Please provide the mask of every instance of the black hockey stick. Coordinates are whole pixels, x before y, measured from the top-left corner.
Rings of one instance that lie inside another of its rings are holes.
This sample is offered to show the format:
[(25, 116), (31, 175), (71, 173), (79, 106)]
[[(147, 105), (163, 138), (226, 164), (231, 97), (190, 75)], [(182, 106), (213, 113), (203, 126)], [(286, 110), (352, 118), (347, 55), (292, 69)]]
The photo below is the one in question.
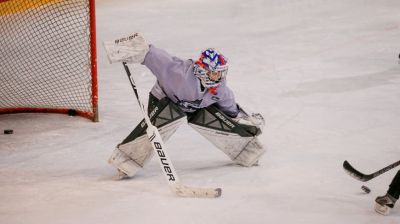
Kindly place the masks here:
[(213, 198), (220, 197), (222, 192), (222, 188), (208, 188), (190, 187), (186, 186), (181, 183), (177, 174), (169, 157), (165, 148), (165, 145), (157, 128), (151, 122), (149, 117), (145, 111), (144, 105), (141, 101), (134, 81), (128, 66), (124, 61), (123, 63), (124, 68), (127, 74), (136, 97), (144, 117), (147, 127), (146, 131), (151, 145), (155, 153), (158, 157), (159, 162), (162, 170), (166, 178), (170, 188), (176, 195), (183, 197), (190, 197)]
[(348, 174), (354, 178), (360, 181), (365, 182), (370, 180), (400, 165), (400, 161), (398, 161), (392, 164), (373, 173), (369, 174), (364, 174), (352, 167), (350, 163), (346, 160), (343, 164), (343, 167)]

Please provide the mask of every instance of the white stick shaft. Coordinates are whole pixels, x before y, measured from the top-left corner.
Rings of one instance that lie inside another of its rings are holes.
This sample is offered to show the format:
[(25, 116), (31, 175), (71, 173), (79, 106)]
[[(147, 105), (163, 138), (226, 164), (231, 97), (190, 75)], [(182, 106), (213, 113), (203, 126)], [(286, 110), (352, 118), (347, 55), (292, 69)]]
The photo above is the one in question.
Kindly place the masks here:
[(174, 185), (180, 182), (177, 174), (169, 157), (165, 148), (165, 144), (164, 144), (157, 128), (150, 123), (151, 124), (147, 124), (148, 126), (147, 131), (147, 135), (154, 150), (158, 157), (159, 163), (164, 173), (167, 180), (170, 185)]

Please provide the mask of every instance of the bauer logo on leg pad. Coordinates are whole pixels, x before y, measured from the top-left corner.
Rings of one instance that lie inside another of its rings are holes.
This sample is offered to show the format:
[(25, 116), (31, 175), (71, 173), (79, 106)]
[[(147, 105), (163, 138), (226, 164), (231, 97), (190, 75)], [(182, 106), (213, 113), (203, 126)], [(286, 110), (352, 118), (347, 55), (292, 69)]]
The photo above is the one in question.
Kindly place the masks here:
[(219, 112), (217, 112), (214, 114), (224, 122), (224, 124), (225, 124), (231, 128), (233, 128), (231, 129), (235, 128), (235, 125), (231, 122), (223, 115)]

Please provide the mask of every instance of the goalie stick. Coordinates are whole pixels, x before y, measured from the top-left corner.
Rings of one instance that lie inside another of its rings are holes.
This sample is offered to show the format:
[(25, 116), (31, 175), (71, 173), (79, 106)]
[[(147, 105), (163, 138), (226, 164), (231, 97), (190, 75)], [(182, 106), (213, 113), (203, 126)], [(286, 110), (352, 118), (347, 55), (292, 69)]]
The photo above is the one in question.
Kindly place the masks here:
[(222, 192), (222, 188), (207, 188), (189, 187), (182, 184), (179, 179), (177, 174), (167, 153), (163, 142), (160, 134), (158, 130), (151, 122), (149, 117), (145, 111), (144, 106), (139, 97), (135, 82), (134, 81), (128, 66), (124, 61), (123, 65), (127, 74), (144, 117), (147, 127), (146, 131), (152, 147), (155, 153), (158, 157), (159, 163), (161, 167), (169, 185), (170, 189), (177, 195), (183, 197), (192, 197), (209, 198), (213, 198), (220, 197)]
[(369, 174), (364, 174), (357, 170), (346, 160), (343, 164), (343, 167), (348, 174), (354, 178), (363, 182), (369, 181), (370, 180), (400, 165), (400, 161), (398, 161), (373, 173)]

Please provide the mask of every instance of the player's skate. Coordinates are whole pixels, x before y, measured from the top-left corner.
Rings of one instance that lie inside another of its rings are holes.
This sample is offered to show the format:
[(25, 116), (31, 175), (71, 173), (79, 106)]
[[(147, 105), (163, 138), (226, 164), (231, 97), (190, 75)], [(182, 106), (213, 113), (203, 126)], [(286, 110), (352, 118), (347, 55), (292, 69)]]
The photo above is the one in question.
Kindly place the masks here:
[(387, 195), (377, 197), (375, 201), (376, 201), (375, 207), (375, 211), (380, 214), (384, 215), (388, 215), (393, 207), (397, 199), (396, 199), (389, 194), (385, 194)]

